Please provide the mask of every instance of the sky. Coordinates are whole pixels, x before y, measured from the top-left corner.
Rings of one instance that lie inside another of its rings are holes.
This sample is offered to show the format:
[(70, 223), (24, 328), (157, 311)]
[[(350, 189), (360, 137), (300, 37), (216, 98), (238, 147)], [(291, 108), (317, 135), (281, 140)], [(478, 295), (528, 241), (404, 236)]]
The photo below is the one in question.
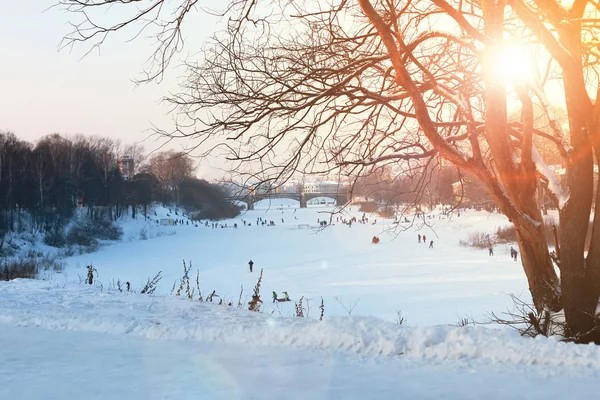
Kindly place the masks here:
[[(78, 17), (57, 9), (49, 9), (59, 0), (15, 0), (1, 10), (0, 19), (0, 129), (14, 132), (19, 138), (33, 142), (50, 133), (96, 135), (118, 139), (125, 144), (139, 142), (149, 151), (157, 149), (162, 144), (148, 134), (153, 125), (167, 129), (172, 126), (168, 107), (160, 103), (160, 98), (178, 89), (178, 77), (184, 75), (181, 68), (173, 68), (162, 82), (136, 86), (132, 81), (140, 76), (145, 62), (152, 50), (151, 43), (143, 39), (127, 43), (128, 35), (116, 35), (99, 49), (82, 58), (90, 46), (83, 44), (70, 51), (66, 49), (59, 52), (58, 48), (63, 36), (70, 32), (68, 21), (75, 21)], [(183, 54), (195, 53), (205, 40), (214, 34), (218, 20), (201, 12), (196, 12), (190, 25), (186, 28), (187, 44)], [(213, 159), (200, 162), (197, 175), (212, 179), (222, 176), (218, 159)], [(165, 147), (179, 149), (186, 143), (178, 142)], [(218, 0), (207, 0), (204, 4), (218, 4)]]
[[(52, 7), (58, 0), (23, 0), (10, 2), (10, 6), (4, 6), (0, 15), (0, 130), (12, 131), (19, 137), (33, 142), (45, 135), (53, 133), (95, 135), (119, 139), (124, 144), (139, 142), (149, 151), (155, 151), (165, 143), (150, 135), (153, 126), (169, 131), (174, 126), (167, 106), (159, 101), (171, 92), (178, 92), (178, 85), (186, 71), (177, 67), (177, 62), (187, 57), (192, 60), (205, 42), (222, 26), (218, 18), (201, 11), (191, 13), (183, 30), (186, 47), (162, 81), (136, 86), (132, 80), (140, 78), (145, 62), (154, 48), (151, 41), (143, 37), (128, 42), (135, 32), (118, 33), (110, 37), (98, 51), (93, 51), (84, 57), (91, 45), (83, 43), (72, 49), (58, 50), (61, 39), (71, 31), (67, 21), (76, 22), (80, 17)], [(197, 175), (206, 179), (217, 179), (226, 175), (227, 164), (221, 159), (215, 156), (198, 161)], [(164, 149), (179, 149), (193, 146), (194, 142), (178, 140), (168, 144)], [(202, 0), (201, 5), (215, 9), (226, 5), (225, 0)], [(107, 19), (123, 8), (114, 7), (107, 15)]]

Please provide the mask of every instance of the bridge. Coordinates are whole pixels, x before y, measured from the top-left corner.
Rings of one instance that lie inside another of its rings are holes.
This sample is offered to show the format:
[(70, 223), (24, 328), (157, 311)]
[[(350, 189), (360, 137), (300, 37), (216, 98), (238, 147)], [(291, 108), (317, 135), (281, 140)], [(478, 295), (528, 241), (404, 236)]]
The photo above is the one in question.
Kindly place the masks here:
[(333, 199), (336, 201), (336, 205), (344, 204), (348, 202), (350, 198), (349, 194), (344, 192), (345, 193), (274, 193), (254, 194), (250, 194), (243, 196), (229, 198), (229, 200), (235, 200), (247, 203), (247, 210), (254, 210), (255, 203), (266, 199), (279, 199), (283, 198), (297, 200), (300, 204), (300, 208), (306, 208), (309, 200), (322, 197)]

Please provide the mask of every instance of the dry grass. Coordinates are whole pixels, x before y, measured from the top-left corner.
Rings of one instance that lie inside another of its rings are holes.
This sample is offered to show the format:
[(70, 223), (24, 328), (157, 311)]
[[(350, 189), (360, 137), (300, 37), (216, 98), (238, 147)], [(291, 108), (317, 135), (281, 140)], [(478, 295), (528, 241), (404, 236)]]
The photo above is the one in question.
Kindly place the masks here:
[(144, 286), (140, 292), (142, 294), (153, 294), (156, 289), (158, 286), (158, 284), (162, 278), (161, 273), (162, 275), (162, 271), (159, 271), (155, 276), (155, 277), (151, 279), (149, 278)]
[(35, 278), (38, 273), (38, 267), (33, 258), (19, 258), (17, 259), (5, 259), (0, 264), (0, 280), (7, 281), (20, 278), (31, 279)]
[(262, 300), (260, 300), (260, 288), (262, 280), (263, 270), (262, 268), (260, 274), (260, 275), (254, 290), (251, 301), (249, 303), (249, 308), (247, 308), (251, 311), (259, 312), (260, 310), (260, 305), (262, 302)]

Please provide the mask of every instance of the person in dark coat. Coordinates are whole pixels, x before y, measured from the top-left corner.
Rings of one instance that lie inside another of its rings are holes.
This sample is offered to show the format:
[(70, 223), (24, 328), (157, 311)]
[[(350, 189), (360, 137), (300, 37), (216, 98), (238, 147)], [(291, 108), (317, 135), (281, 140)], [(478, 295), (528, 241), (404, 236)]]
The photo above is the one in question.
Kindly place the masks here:
[(434, 242), (432, 239), (430, 242), (429, 248), (433, 248)]
[(510, 250), (511, 258), (513, 258), (514, 261), (517, 261), (518, 252), (511, 246)]
[(254, 264), (252, 260), (250, 260), (249, 263), (248, 262), (250, 272), (254, 271), (253, 270), (253, 264)]
[(421, 243), (421, 234), (418, 234), (418, 243)]

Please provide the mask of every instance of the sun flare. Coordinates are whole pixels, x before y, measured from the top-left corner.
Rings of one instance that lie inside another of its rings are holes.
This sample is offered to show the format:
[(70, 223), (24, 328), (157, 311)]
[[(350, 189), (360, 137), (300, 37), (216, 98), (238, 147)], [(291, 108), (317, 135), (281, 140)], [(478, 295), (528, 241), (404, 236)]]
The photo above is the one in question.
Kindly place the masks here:
[(520, 46), (505, 45), (488, 54), (490, 55), (489, 66), (493, 75), (503, 79), (507, 82), (522, 81), (533, 83), (535, 80), (535, 65), (533, 57), (528, 48)]

